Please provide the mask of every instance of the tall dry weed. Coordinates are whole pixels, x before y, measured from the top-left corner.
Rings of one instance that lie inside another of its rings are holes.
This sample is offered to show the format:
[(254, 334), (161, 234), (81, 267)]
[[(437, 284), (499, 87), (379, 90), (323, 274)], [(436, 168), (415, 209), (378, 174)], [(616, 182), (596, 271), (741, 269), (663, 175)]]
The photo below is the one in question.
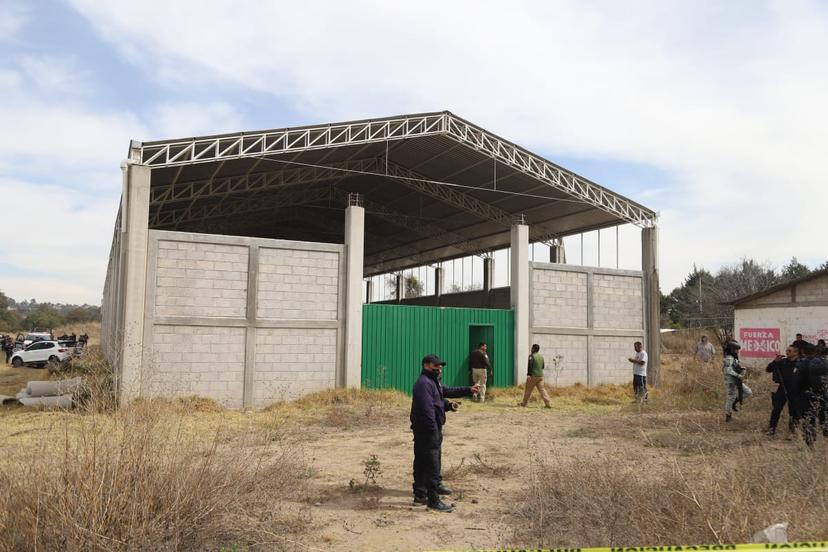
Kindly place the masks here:
[(535, 456), (530, 471), (530, 482), (524, 490), (515, 515), (519, 522), (516, 533), (516, 544), (528, 547), (585, 547), (749, 542), (753, 533), (773, 523), (787, 521), (791, 524), (790, 537), (802, 540), (828, 538), (828, 466), (821, 457), (799, 447), (758, 451), (745, 448), (724, 457), (715, 454), (696, 458), (691, 462), (677, 460), (659, 469), (653, 469), (648, 455), (626, 453), (621, 457), (611, 454), (589, 457), (572, 457), (558, 451), (547, 456)]
[(146, 400), (106, 414), (91, 411), (66, 414), (35, 442), (9, 450), (0, 469), (0, 550), (191, 550), (238, 544), (246, 546), (267, 543), (268, 548), (279, 549), (293, 530), (301, 529), (302, 512), (291, 512), (283, 498), (297, 492), (299, 474), (303, 472), (299, 453), (269, 433), (251, 427), (218, 429), (205, 436), (182, 411), (165, 402)]

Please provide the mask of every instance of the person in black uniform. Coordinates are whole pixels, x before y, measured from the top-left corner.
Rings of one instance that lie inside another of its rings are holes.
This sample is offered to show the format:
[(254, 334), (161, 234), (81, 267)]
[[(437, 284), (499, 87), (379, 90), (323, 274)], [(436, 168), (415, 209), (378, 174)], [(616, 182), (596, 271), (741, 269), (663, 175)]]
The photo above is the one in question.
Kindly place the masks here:
[(823, 423), (823, 435), (828, 436), (824, 422), (827, 396), (828, 392), (828, 361), (824, 355), (819, 355), (816, 346), (808, 342), (803, 348), (805, 355), (805, 360), (799, 374), (799, 383), (802, 389), (801, 398), (801, 415), (806, 443), (810, 446), (815, 442), (817, 422)]
[(429, 508), (444, 512), (453, 512), (453, 507), (442, 502), (441, 495), (451, 495), (451, 490), (443, 487), (440, 473), (441, 465), (442, 428), (446, 420), (445, 415), (447, 411), (456, 411), (459, 404), (447, 399), (473, 395), (479, 392), (480, 386), (476, 384), (470, 387), (443, 387), (439, 380), (442, 369), (446, 363), (436, 355), (430, 354), (422, 358), (422, 371), (413, 388), (410, 418), (414, 439), (413, 488), (415, 504), (427, 504)]
[(772, 392), (772, 410), (767, 434), (772, 437), (776, 432), (776, 428), (783, 409), (787, 402), (789, 418), (789, 432), (795, 432), (796, 413), (794, 400), (789, 400), (789, 391), (792, 387), (794, 379), (794, 372), (799, 354), (798, 348), (791, 345), (787, 347), (785, 356), (779, 354), (775, 360), (768, 364), (766, 371), (772, 374), (773, 382), (778, 384), (776, 391)]
[(8, 365), (14, 350), (14, 344), (10, 336), (3, 336), (2, 343), (2, 347), (5, 354), (6, 363)]

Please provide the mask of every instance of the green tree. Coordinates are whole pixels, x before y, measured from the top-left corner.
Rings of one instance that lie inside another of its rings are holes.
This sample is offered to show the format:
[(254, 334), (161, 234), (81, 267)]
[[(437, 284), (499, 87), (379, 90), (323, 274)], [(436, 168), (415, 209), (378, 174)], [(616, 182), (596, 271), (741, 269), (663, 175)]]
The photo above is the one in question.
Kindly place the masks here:
[(796, 257), (792, 257), (788, 264), (784, 265), (781, 271), (780, 277), (782, 281), (789, 281), (798, 279), (809, 275), (811, 272), (810, 268), (799, 262)]
[[(407, 276), (404, 276), (404, 298), (411, 298), (423, 296), (424, 290), (424, 285), (422, 281), (414, 275)], [(396, 299), (396, 277), (390, 274), (386, 280), (386, 285), (391, 298)]]
[(9, 307), (12, 302), (4, 293), (0, 291), (0, 330), (5, 332), (12, 331), (19, 329), (20, 321), (15, 312), (9, 309)]
[(36, 309), (27, 315), (25, 321), (26, 329), (37, 328), (51, 329), (65, 324), (65, 318), (52, 306), (45, 304), (39, 304)]

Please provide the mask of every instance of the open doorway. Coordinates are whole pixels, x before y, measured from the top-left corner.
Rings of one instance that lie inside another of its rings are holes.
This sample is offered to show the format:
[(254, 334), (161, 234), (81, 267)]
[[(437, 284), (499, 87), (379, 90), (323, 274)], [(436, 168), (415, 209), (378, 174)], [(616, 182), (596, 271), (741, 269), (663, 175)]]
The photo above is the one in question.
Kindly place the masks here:
[[(469, 325), (469, 345), (468, 349), (470, 352), (478, 348), (481, 343), (486, 343), (488, 350), (487, 352), (494, 372), (495, 368), (493, 359), (495, 358), (495, 345), (494, 341), (495, 329), (494, 325)], [(471, 368), (468, 363), (469, 361), (467, 357), (466, 366), (470, 373)], [(487, 385), (490, 385), (494, 382), (490, 381)]]

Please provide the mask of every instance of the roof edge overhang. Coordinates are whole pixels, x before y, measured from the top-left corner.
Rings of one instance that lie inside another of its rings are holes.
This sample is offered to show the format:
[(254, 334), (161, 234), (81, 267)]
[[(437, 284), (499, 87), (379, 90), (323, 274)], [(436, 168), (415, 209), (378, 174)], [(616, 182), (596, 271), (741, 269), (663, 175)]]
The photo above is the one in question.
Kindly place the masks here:
[(812, 273), (794, 280), (789, 281), (774, 285), (763, 290), (746, 295), (720, 304), (738, 306), (751, 301), (792, 287), (822, 276), (828, 276), (828, 268), (812, 272)]
[(407, 140), (430, 135), (442, 135), (525, 174), (550, 187), (615, 216), (620, 220), (643, 228), (656, 226), (657, 212), (559, 166), (448, 111), (442, 111), (354, 121), (249, 132), (222, 134), (181, 139), (132, 143), (137, 163), (153, 168), (159, 168), (246, 158), (264, 158), (289, 153), (397, 140)]

